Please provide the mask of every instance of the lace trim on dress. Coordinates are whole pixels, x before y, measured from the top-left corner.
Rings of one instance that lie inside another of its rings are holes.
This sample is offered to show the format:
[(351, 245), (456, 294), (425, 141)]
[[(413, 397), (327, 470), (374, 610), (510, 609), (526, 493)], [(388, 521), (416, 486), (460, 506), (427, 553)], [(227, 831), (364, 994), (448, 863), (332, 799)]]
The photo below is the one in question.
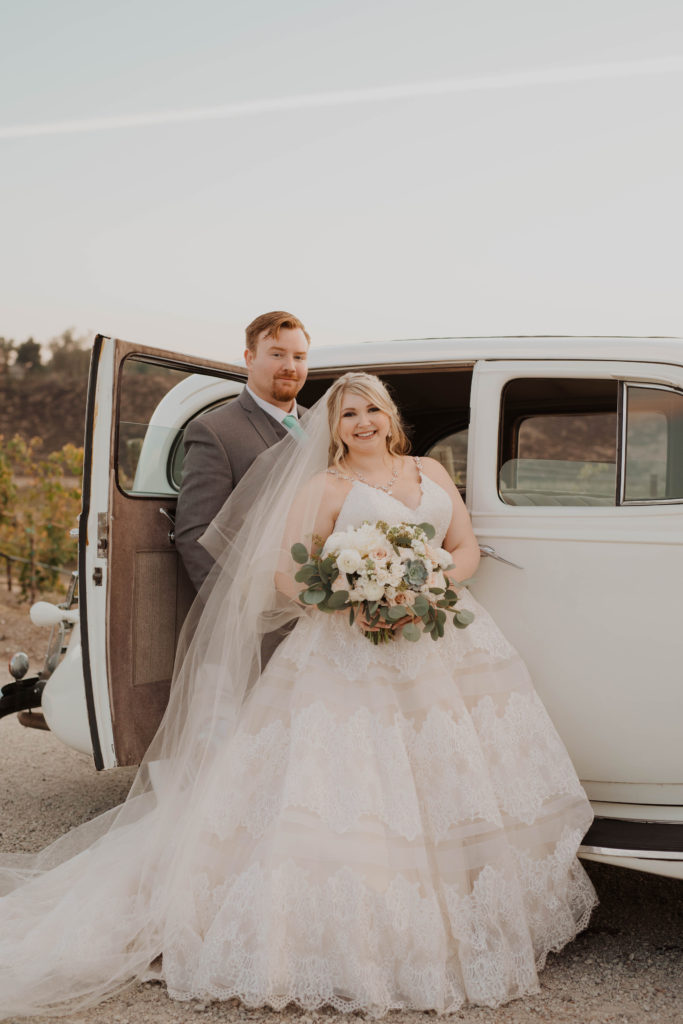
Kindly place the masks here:
[[(184, 1000), (238, 997), (247, 1007), (269, 1006), (279, 1011), (292, 1001), (308, 1012), (327, 1005), (345, 1013), (360, 1009), (378, 1018), (391, 1009), (431, 1009), (451, 1014), (467, 1001), (495, 1007), (511, 998), (538, 991), (537, 968), (541, 967), (548, 949), (559, 950), (584, 926), (597, 898), (588, 877), (569, 870), (580, 835), (567, 829), (555, 851), (544, 859), (531, 859), (521, 883), (509, 864), (490, 864), (480, 871), (469, 892), (456, 885), (442, 885), (443, 902), (435, 889), (427, 890), (396, 873), (384, 887), (372, 887), (352, 868), (343, 866), (325, 880), (315, 880), (311, 871), (289, 859), (274, 869), (257, 863), (218, 886), (205, 874), (187, 880), (187, 890), (164, 939), (163, 977), (173, 998)], [(450, 954), (454, 939), (458, 942), (457, 963)], [(534, 931), (539, 914), (543, 917), (540, 934)]]
[(360, 829), (368, 816), (380, 821), (396, 835), (412, 841), (423, 834), (436, 842), (446, 839), (454, 827), (473, 820), (502, 826), (501, 812), (529, 826), (539, 820), (549, 800), (562, 796), (583, 799), (583, 791), (565, 749), (535, 692), (509, 694), (501, 713), (497, 713), (490, 695), (477, 702), (470, 716), (463, 708), (461, 717), (433, 706), (419, 724), (397, 710), (387, 724), (365, 706), (343, 717), (323, 701), (316, 701), (288, 715), (288, 721), (274, 720), (255, 734), (240, 732), (235, 737), (226, 774), (232, 786), (208, 807), (207, 827), (222, 840), (245, 827), (254, 838), (266, 834), (286, 808), (301, 807), (318, 816), (328, 828), (339, 834)]

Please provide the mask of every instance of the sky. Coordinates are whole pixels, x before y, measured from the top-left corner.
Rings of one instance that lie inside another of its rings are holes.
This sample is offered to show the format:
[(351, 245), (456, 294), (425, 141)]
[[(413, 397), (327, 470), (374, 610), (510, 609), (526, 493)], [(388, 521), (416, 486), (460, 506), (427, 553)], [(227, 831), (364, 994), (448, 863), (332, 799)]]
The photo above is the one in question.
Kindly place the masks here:
[(226, 361), (242, 354), (245, 324), (265, 310), (288, 309), (304, 321), (316, 346), (407, 337), (539, 334), (683, 335), (682, 281), (683, 197), (683, 6), (679, 0), (232, 0), (24, 0), (0, 5), (0, 336), (47, 341), (68, 327)]

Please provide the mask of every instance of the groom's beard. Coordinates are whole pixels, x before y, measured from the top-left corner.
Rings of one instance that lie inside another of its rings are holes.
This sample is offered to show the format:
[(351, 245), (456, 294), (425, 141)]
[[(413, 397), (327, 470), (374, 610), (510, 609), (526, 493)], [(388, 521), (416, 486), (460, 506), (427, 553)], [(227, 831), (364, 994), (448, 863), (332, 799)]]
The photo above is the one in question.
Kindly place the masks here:
[(283, 402), (295, 398), (300, 388), (300, 383), (297, 377), (291, 378), (277, 378), (273, 380), (272, 389), (272, 397), (277, 401)]

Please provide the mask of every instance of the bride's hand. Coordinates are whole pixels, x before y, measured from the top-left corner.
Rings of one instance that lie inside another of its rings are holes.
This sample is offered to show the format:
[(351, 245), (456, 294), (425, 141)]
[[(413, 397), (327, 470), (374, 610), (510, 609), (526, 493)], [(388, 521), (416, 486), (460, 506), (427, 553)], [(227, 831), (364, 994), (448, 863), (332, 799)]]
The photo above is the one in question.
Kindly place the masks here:
[(400, 629), (408, 623), (415, 620), (412, 614), (408, 613), (400, 619), (393, 622), (381, 621), (371, 626), (362, 615), (358, 615), (355, 620), (361, 630), (365, 632), (376, 632), (387, 629), (394, 631)]
[[(378, 623), (371, 625), (361, 613), (356, 612), (354, 618), (353, 624), (364, 632), (376, 632), (384, 628), (391, 628), (390, 624)], [(344, 616), (348, 621), (349, 613), (349, 607), (347, 607), (337, 610), (336, 614)]]

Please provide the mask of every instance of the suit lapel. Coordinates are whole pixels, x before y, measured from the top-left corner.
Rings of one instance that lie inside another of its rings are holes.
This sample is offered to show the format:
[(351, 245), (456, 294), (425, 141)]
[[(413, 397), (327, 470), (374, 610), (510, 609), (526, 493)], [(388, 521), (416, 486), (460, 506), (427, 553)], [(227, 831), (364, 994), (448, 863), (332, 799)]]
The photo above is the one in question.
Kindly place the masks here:
[(244, 388), (238, 399), (239, 403), (247, 414), (251, 424), (268, 447), (276, 443), (286, 435), (287, 430), (257, 404)]

